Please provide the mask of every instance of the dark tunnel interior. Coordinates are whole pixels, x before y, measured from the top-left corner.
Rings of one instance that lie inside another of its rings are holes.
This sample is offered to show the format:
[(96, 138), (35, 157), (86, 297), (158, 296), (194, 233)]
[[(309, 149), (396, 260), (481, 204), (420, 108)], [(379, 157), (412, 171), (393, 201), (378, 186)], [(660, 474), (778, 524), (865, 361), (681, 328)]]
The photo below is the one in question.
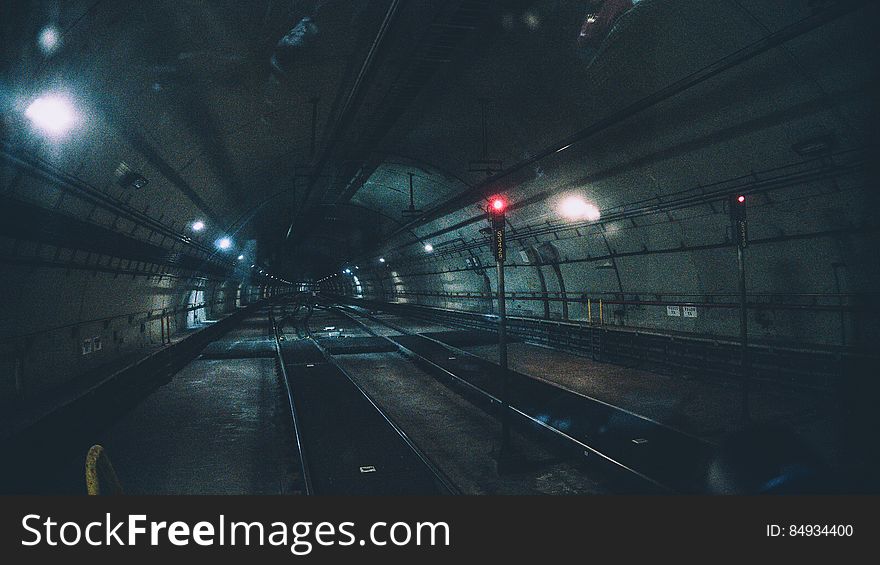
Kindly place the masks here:
[(24, 467), (4, 467), (3, 492), (84, 494), (81, 467), (89, 447), (99, 443), (113, 462), (114, 486), (138, 494), (348, 494), (877, 493), (876, 427), (880, 268), (878, 257), (878, 8), (873, 2), (842, 0), (445, 0), (5, 1), (0, 18), (0, 443), (28, 453)]

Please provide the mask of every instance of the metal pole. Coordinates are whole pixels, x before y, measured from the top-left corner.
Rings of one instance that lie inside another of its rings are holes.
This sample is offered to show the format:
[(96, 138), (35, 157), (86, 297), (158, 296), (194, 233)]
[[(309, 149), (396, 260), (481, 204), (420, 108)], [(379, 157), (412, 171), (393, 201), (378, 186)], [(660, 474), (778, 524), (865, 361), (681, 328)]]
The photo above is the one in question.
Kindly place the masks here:
[(745, 270), (745, 262), (744, 249), (742, 245), (737, 245), (737, 255), (739, 278), (738, 286), (739, 291), (740, 311), (740, 331), (741, 353), (742, 389), (742, 423), (744, 427), (749, 423), (749, 403), (750, 375), (748, 351), (748, 323)]
[(317, 126), (317, 109), (319, 98), (317, 97), (313, 97), (308, 100), (312, 105), (311, 139), (310, 152), (310, 161), (314, 160), (316, 148)]
[(498, 459), (499, 472), (503, 471), (506, 465), (510, 449), (509, 393), (509, 383), (506, 329), (506, 315), (504, 269), (502, 261), (497, 261), (498, 291), (499, 337), (499, 364), (501, 368), (502, 378), (501, 404), (502, 410), (502, 442)]

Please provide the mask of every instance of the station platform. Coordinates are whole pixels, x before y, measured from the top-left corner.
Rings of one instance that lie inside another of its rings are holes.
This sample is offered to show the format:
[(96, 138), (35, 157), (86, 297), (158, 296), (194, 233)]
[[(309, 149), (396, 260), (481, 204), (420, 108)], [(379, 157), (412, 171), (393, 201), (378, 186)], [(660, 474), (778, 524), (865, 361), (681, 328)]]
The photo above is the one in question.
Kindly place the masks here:
[(200, 356), (177, 373), (170, 382), (160, 388), (103, 433), (97, 442), (105, 447), (127, 494), (284, 494), (293, 492), (297, 479), (296, 458), (289, 418), (274, 364), (271, 327), (266, 313), (262, 312), (243, 320), (239, 326), (209, 345)]
[[(4, 484), (11, 494), (85, 494), (84, 458), (91, 445), (102, 445), (115, 470), (125, 494), (287, 494), (295, 491), (299, 480), (289, 413), (275, 367), (273, 336), (266, 308), (242, 313), (240, 320), (230, 320), (230, 328), (189, 357), (189, 361), (175, 367), (172, 375), (162, 375), (161, 368), (124, 375), (100, 389), (71, 399), (71, 413), (45, 416), (34, 439), (20, 440), (16, 451), (16, 464), (5, 467)], [(197, 336), (195, 329), (183, 336)]]

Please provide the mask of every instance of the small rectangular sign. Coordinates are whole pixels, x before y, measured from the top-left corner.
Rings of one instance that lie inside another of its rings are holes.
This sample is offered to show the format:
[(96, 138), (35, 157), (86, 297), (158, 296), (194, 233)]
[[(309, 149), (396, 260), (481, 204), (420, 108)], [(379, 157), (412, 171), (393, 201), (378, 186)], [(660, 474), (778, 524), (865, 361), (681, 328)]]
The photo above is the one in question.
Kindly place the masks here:
[(695, 318), (697, 317), (697, 308), (694, 306), (684, 306), (683, 309), (683, 315), (684, 317)]
[(680, 317), (681, 315), (680, 307), (676, 305), (677, 306), (667, 306), (667, 315), (670, 316), (676, 317)]
[(740, 248), (746, 248), (748, 244), (748, 238), (747, 225), (745, 220), (735, 220), (734, 225), (735, 238), (737, 243)]
[(93, 343), (91, 338), (87, 338), (89, 339), (84, 339), (82, 342), (82, 354), (85, 355), (90, 354), (92, 351), (92, 343)]
[(496, 225), (493, 229), (493, 246), (495, 258), (497, 262), (502, 263), (505, 261), (505, 231), (502, 224), (501, 228)]

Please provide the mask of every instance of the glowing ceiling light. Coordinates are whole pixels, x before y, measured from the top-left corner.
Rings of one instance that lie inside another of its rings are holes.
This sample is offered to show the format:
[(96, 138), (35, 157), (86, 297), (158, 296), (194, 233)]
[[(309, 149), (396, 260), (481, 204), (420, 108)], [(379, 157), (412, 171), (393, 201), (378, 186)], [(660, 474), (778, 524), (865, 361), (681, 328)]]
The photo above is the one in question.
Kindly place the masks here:
[(223, 237), (217, 241), (217, 247), (223, 250), (229, 249), (232, 245), (232, 243), (231, 239), (227, 237)]
[(556, 150), (556, 154), (557, 153), (561, 152), (571, 147), (572, 145), (573, 144), (568, 144)]
[(601, 215), (599, 209), (593, 204), (587, 202), (577, 196), (569, 196), (562, 201), (559, 208), (559, 213), (565, 218), (574, 220), (583, 219), (594, 221), (600, 219)]
[(244, 259), (244, 255), (239, 255), (236, 259), (240, 261)]
[(434, 249), (432, 245), (433, 244), (427, 243), (424, 246), (424, 250), (429, 253), (433, 252)]
[(201, 231), (205, 228), (205, 224), (202, 220), (198, 220), (194, 222), (193, 222), (191, 226), (191, 229), (196, 232)]
[(63, 136), (77, 121), (76, 112), (68, 100), (60, 96), (50, 95), (40, 97), (33, 101), (25, 111), (25, 115), (32, 123), (36, 127), (53, 137)]
[(43, 28), (40, 32), (37, 39), (40, 50), (47, 57), (53, 54), (57, 50), (60, 45), (60, 34), (54, 26), (49, 25)]
[(379, 258), (379, 262), (381, 263), (385, 263), (386, 262), (385, 258)]

